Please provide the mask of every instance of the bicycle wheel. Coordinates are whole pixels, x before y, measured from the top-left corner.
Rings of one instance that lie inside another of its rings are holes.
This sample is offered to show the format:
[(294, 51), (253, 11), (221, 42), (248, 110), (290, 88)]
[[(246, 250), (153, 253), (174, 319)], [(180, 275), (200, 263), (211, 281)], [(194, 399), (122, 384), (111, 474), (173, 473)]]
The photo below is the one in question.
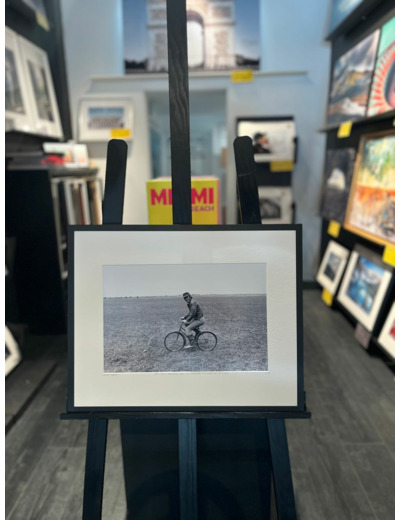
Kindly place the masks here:
[(197, 338), (197, 343), (199, 348), (204, 351), (210, 351), (214, 349), (217, 344), (217, 338), (215, 334), (211, 332), (207, 331), (204, 331), (199, 334)]
[(167, 350), (172, 351), (178, 351), (182, 349), (185, 344), (185, 339), (182, 333), (176, 331), (168, 334), (167, 335), (164, 340), (164, 344)]

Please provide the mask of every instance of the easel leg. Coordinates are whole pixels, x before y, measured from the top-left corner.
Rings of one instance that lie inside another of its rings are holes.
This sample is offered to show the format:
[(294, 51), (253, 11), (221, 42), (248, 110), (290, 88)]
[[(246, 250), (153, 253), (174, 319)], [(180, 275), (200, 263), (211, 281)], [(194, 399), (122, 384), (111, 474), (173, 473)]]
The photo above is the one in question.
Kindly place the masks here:
[(269, 441), (271, 457), (271, 461), (277, 516), (278, 520), (296, 520), (296, 515), (294, 495), (290, 464), (285, 422), (283, 419), (269, 419), (267, 423)]
[(89, 422), (87, 442), (83, 505), (83, 509), (82, 520), (101, 520), (104, 477), (108, 419), (90, 419)]
[(197, 520), (197, 462), (196, 419), (178, 419), (179, 431), (179, 464), (180, 486), (180, 520)]

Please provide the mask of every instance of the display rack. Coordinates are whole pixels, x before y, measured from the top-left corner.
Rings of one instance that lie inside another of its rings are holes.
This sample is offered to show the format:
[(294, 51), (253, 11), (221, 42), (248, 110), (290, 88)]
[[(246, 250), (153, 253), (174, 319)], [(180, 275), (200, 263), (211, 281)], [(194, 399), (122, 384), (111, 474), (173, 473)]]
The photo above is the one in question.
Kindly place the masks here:
[[(337, 59), (374, 31), (379, 28), (394, 16), (394, 0), (364, 0), (326, 39), (332, 43), (331, 72), (332, 77), (334, 65)], [(339, 124), (327, 125), (319, 130), (326, 133), (326, 150), (335, 150), (343, 148), (354, 148), (357, 153), (360, 140), (363, 135), (394, 129), (395, 123), (395, 110), (391, 110), (384, 113), (370, 117), (362, 117), (351, 122), (351, 130), (347, 136), (339, 137)], [(330, 221), (323, 218), (322, 223), (320, 258), (322, 258), (330, 240), (334, 239), (340, 244), (351, 251), (355, 245), (359, 244), (368, 248), (375, 253), (382, 257), (385, 247), (354, 233), (342, 226), (336, 238), (329, 233)], [(385, 316), (394, 298), (394, 284), (391, 285), (385, 298), (379, 315), (373, 330), (370, 335), (368, 350), (372, 347), (382, 352), (389, 364), (393, 364), (393, 359), (380, 347), (376, 339), (384, 321)], [(340, 310), (353, 325), (357, 325), (357, 321), (336, 299), (333, 294), (332, 308)]]

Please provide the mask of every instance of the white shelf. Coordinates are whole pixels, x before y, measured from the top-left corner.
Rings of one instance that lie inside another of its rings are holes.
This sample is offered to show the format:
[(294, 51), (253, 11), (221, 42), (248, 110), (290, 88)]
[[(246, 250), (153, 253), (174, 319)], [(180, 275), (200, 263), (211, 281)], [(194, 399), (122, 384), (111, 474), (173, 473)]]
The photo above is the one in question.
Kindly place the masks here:
[[(168, 79), (168, 73), (154, 73), (149, 72), (145, 73), (135, 73), (122, 75), (108, 76), (90, 76), (91, 81), (108, 81), (110, 80), (120, 82), (128, 82), (134, 80), (146, 80), (150, 81), (153, 80)], [(263, 77), (292, 76), (306, 76), (309, 72), (306, 70), (279, 70), (275, 71), (254, 71), (254, 78)], [(232, 71), (196, 71), (194, 72), (189, 72), (189, 79), (200, 78), (217, 78), (221, 77), (230, 79)]]

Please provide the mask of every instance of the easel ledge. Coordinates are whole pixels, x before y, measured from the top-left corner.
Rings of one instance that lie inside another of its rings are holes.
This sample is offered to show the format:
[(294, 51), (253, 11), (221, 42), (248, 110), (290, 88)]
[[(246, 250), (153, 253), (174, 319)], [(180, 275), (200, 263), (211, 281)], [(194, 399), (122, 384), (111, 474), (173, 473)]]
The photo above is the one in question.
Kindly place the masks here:
[(68, 412), (60, 415), (60, 420), (66, 420), (115, 419), (208, 419), (266, 419), (270, 420), (277, 419), (306, 419), (311, 417), (311, 413), (306, 407), (305, 411), (288, 411), (266, 412), (237, 411), (193, 412), (178, 412), (174, 411), (170, 412), (164, 411), (135, 411), (113, 412)]

